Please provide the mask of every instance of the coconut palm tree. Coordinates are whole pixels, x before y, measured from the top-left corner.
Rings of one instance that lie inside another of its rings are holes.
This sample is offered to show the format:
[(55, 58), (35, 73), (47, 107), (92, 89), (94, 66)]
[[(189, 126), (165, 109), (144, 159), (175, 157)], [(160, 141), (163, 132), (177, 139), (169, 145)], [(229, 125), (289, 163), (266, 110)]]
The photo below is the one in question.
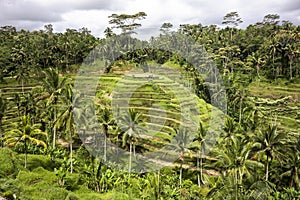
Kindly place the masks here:
[(111, 111), (106, 107), (100, 110), (100, 111), (98, 119), (100, 123), (103, 132), (104, 138), (104, 161), (106, 161), (107, 157), (106, 159), (107, 144), (107, 140), (109, 128), (111, 126), (114, 124), (114, 119), (113, 119)]
[(286, 152), (284, 158), (284, 163), (282, 168), (283, 170), (282, 174), (280, 176), (282, 180), (288, 180), (289, 182), (289, 187), (294, 187), (299, 190), (300, 188), (300, 138), (297, 138), (295, 141), (293, 137), (289, 139), (289, 147)]
[(284, 133), (280, 132), (277, 131), (277, 126), (272, 124), (265, 129), (259, 131), (258, 135), (254, 137), (254, 139), (253, 150), (257, 152), (266, 156), (265, 165), (265, 180), (268, 181), (269, 179), (269, 168), (272, 161), (274, 157), (278, 159), (279, 161), (281, 158), (281, 154), (280, 150), (285, 143), (286, 136)]
[(182, 181), (183, 169), (182, 165), (183, 165), (184, 158), (184, 154), (188, 152), (189, 152), (188, 147), (189, 143), (190, 145), (191, 140), (189, 136), (189, 134), (188, 129), (184, 128), (182, 129), (174, 129), (174, 130), (176, 134), (175, 139), (175, 145), (174, 143), (175, 151), (176, 151), (180, 153), (179, 159), (180, 163), (180, 181), (179, 179), (180, 186), (182, 185)]
[(47, 138), (47, 134), (40, 129), (41, 124), (32, 124), (32, 121), (29, 115), (25, 116), (21, 116), (21, 122), (19, 123), (14, 124), (14, 128), (13, 128), (9, 131), (5, 133), (4, 138), (4, 143), (8, 145), (8, 146), (15, 147), (21, 144), (25, 145), (24, 146), (25, 158), (24, 166), (27, 167), (27, 157), (28, 147), (31, 143), (32, 144), (46, 148), (47, 146), (43, 139), (45, 139), (46, 136)]
[[(70, 171), (72, 174), (73, 170), (73, 139), (72, 139), (75, 133), (74, 115), (78, 118), (83, 117), (82, 112), (80, 105), (81, 97), (79, 93), (75, 93), (73, 94), (72, 86), (71, 85), (67, 85), (65, 92), (64, 90), (64, 95), (61, 100), (61, 103), (59, 113), (57, 120), (55, 124), (55, 128), (64, 128), (65, 132), (67, 133), (69, 138), (70, 158)], [(78, 121), (80, 120), (79, 118)]]
[(2, 147), (2, 139), (3, 131), (2, 124), (2, 120), (4, 116), (5, 112), (7, 109), (7, 104), (8, 104), (7, 100), (0, 96), (0, 147)]
[[(66, 78), (60, 78), (58, 69), (49, 68), (49, 69), (44, 71), (44, 76), (46, 77), (42, 80), (42, 84), (44, 89), (47, 93), (41, 97), (41, 99), (46, 98), (48, 98), (47, 102), (47, 106), (51, 106), (51, 108), (53, 111), (53, 120), (51, 121), (56, 122), (57, 120), (57, 108), (58, 100), (61, 95), (67, 84), (68, 79)], [(55, 149), (56, 143), (56, 127), (53, 123), (52, 127), (53, 137), (52, 136), (53, 143), (52, 141), (53, 149)]]
[(204, 183), (203, 178), (203, 154), (205, 150), (205, 141), (206, 131), (201, 122), (200, 122), (197, 134), (195, 138), (194, 139), (195, 142), (197, 142), (198, 157), (197, 158), (197, 169), (201, 168), (200, 169), (200, 175), (199, 173), (197, 174), (198, 186), (200, 187), (202, 182), (203, 183)]
[(226, 141), (225, 145), (221, 147), (220, 151), (216, 151), (217, 161), (213, 166), (220, 169), (223, 173), (224, 177), (232, 178), (234, 180), (235, 194), (235, 199), (238, 199), (239, 190), (239, 186), (241, 186), (244, 178), (251, 178), (253, 173), (257, 167), (262, 167), (263, 165), (255, 160), (251, 160), (250, 158), (251, 146), (252, 144), (242, 137), (235, 136)]
[(125, 114), (121, 116), (119, 120), (120, 122), (120, 127), (123, 132), (124, 132), (123, 135), (122, 139), (123, 141), (123, 146), (125, 146), (127, 142), (128, 144), (129, 142), (129, 169), (128, 167), (129, 174), (131, 173), (132, 157), (132, 153), (133, 151), (135, 155), (135, 147), (134, 142), (136, 138), (137, 137), (138, 137), (140, 132), (145, 130), (140, 126), (143, 125), (142, 113), (138, 112), (131, 108), (129, 108), (129, 111)]

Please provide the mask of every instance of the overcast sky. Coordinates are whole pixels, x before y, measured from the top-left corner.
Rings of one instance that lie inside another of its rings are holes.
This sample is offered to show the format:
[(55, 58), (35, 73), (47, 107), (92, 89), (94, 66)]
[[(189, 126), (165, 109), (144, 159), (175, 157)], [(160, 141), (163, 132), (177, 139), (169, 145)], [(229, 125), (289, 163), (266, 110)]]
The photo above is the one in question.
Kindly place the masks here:
[(268, 14), (279, 14), (282, 20), (288, 20), (300, 26), (300, 0), (252, 0), (248, 1), (244, 0), (0, 0), (0, 26), (11, 25), (20, 28), (32, 30), (42, 29), (45, 24), (53, 23), (54, 32), (62, 32), (67, 28), (71, 28), (78, 29), (86, 26), (96, 37), (103, 37), (103, 32), (108, 25), (108, 16), (114, 13), (119, 14), (123, 13), (132, 14), (142, 11), (148, 15), (146, 19), (141, 22), (145, 32), (151, 33), (154, 30), (158, 30), (161, 24), (165, 22), (171, 22), (176, 28), (180, 24), (186, 23), (207, 25), (214, 24), (220, 25), (225, 14), (233, 11), (237, 11), (244, 22), (241, 26), (243, 28), (250, 24), (262, 21), (263, 17)]

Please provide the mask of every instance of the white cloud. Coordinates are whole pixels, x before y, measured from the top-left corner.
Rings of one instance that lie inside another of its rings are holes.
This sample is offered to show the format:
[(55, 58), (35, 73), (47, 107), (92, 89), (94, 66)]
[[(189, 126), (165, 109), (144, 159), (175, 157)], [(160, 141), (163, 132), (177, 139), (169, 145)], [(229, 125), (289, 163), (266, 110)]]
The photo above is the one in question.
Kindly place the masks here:
[(143, 11), (148, 15), (146, 19), (141, 22), (145, 32), (150, 32), (154, 30), (158, 30), (162, 23), (167, 22), (171, 22), (177, 28), (179, 24), (190, 23), (207, 25), (212, 24), (221, 24), (223, 16), (227, 13), (233, 11), (237, 11), (244, 22), (241, 27), (245, 27), (250, 24), (253, 24), (262, 20), (264, 16), (271, 13), (275, 13), (280, 15), (282, 20), (289, 20), (296, 24), (300, 25), (300, 5), (298, 0), (288, 0), (284, 1), (278, 0), (254, 0), (246, 2), (243, 0), (209, 0), (136, 0), (45, 0), (0, 0), (1, 11), (0, 16), (0, 26), (7, 25), (12, 25), (18, 28), (24, 28), (31, 29), (42, 28), (44, 24), (53, 23), (55, 31), (63, 31), (67, 28), (80, 28), (85, 27), (92, 31), (96, 36), (102, 36), (104, 30), (108, 25), (108, 16), (114, 13), (118, 14), (123, 13), (132, 14)]

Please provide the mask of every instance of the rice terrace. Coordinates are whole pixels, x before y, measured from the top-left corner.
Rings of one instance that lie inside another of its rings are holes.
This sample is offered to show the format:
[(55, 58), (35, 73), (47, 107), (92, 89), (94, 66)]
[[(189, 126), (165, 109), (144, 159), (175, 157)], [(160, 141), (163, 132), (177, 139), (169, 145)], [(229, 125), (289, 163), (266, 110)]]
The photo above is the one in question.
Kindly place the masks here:
[(105, 19), (109, 25), (105, 30), (103, 37), (97, 37), (87, 28), (76, 29), (68, 28), (63, 32), (54, 31), (55, 25), (49, 24), (40, 29), (29, 30), (9, 25), (0, 27), (0, 200), (48, 200), (143, 199), (147, 200), (242, 199), (288, 199), (300, 199), (300, 26), (287, 20), (281, 20), (279, 14), (266, 14), (261, 21), (239, 28), (243, 22), (238, 12), (229, 12), (219, 21), (222, 25), (194, 23), (183, 23), (176, 27), (170, 22), (159, 23), (157, 32), (148, 39), (140, 38), (141, 33), (148, 32), (142, 25), (150, 17), (145, 11), (131, 14), (111, 14)]

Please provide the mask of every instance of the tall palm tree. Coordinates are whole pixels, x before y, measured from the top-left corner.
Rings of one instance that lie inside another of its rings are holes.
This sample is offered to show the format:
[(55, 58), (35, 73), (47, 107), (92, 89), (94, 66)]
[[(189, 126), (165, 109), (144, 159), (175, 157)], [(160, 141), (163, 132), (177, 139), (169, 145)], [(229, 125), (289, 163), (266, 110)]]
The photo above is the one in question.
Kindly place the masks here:
[(75, 115), (77, 117), (81, 117), (81, 107), (79, 107), (81, 98), (80, 99), (80, 94), (78, 93), (73, 94), (72, 87), (71, 85), (67, 85), (67, 87), (65, 91), (64, 90), (64, 95), (62, 99), (61, 98), (60, 112), (58, 116), (57, 120), (55, 124), (55, 128), (64, 128), (69, 137), (70, 158), (70, 171), (72, 174), (73, 170), (73, 138), (75, 131), (74, 117), (74, 113), (77, 112)]
[(129, 169), (128, 167), (129, 174), (129, 176), (131, 172), (132, 158), (132, 152), (135, 152), (135, 147), (134, 142), (136, 138), (137, 137), (138, 137), (140, 132), (144, 130), (141, 126), (142, 125), (143, 125), (142, 113), (138, 112), (131, 108), (129, 108), (129, 111), (125, 114), (120, 117), (120, 127), (124, 133), (123, 134), (123, 139), (122, 137), (123, 142), (123, 146), (125, 146), (127, 142), (128, 144), (129, 142), (129, 154), (130, 152), (129, 159)]
[(230, 138), (220, 150), (216, 152), (218, 161), (213, 165), (223, 171), (224, 177), (233, 178), (234, 182), (235, 192), (235, 199), (237, 200), (239, 192), (239, 187), (244, 182), (242, 182), (244, 178), (251, 178), (253, 173), (257, 167), (262, 167), (262, 164), (256, 161), (250, 159), (251, 145), (249, 142), (242, 137), (235, 136)]
[(191, 140), (189, 136), (189, 134), (188, 129), (184, 128), (182, 129), (174, 129), (174, 130), (176, 134), (175, 139), (174, 137), (175, 141), (174, 148), (175, 146), (175, 151), (178, 151), (180, 154), (179, 160), (180, 162), (180, 181), (179, 179), (180, 186), (182, 185), (182, 181), (183, 169), (182, 165), (183, 165), (184, 158), (184, 154), (188, 152), (189, 152), (188, 147), (189, 143), (190, 145)]
[(289, 180), (289, 187), (294, 187), (299, 190), (300, 188), (300, 138), (295, 139), (294, 137), (290, 138), (289, 139), (289, 149), (288, 147), (284, 157), (283, 173), (280, 175), (281, 179), (286, 178)]
[(4, 141), (8, 146), (12, 146), (16, 147), (18, 145), (23, 143), (24, 145), (25, 157), (25, 161), (24, 165), (26, 169), (27, 166), (27, 159), (28, 145), (30, 144), (34, 144), (38, 146), (42, 146), (45, 148), (47, 147), (46, 143), (42, 140), (48, 135), (40, 129), (41, 124), (32, 124), (32, 121), (29, 115), (26, 116), (22, 116), (21, 118), (21, 122), (19, 123), (15, 123), (13, 128), (9, 131), (5, 133), (4, 140)]
[(2, 147), (2, 139), (3, 131), (2, 124), (2, 120), (5, 114), (5, 112), (7, 109), (7, 102), (8, 104), (7, 100), (0, 96), (0, 147)]
[(200, 175), (199, 173), (197, 174), (198, 186), (200, 187), (202, 182), (203, 183), (204, 183), (203, 178), (203, 154), (205, 150), (205, 141), (206, 131), (201, 122), (200, 122), (196, 137), (194, 139), (197, 143), (198, 156), (197, 159), (197, 169), (201, 168), (200, 169)]
[(254, 137), (254, 141), (253, 150), (259, 153), (259, 154), (263, 154), (266, 156), (265, 165), (265, 180), (268, 181), (269, 179), (269, 168), (272, 161), (275, 156), (279, 161), (281, 157), (281, 153), (280, 150), (284, 144), (286, 137), (285, 133), (279, 132), (277, 130), (277, 126), (272, 124), (265, 129), (260, 131), (259, 131), (258, 135)]
[(17, 79), (18, 83), (20, 83), (22, 88), (22, 92), (24, 95), (24, 84), (28, 82), (29, 71), (26, 70), (25, 67), (22, 66), (18, 68), (16, 79)]
[(104, 161), (106, 161), (107, 157), (106, 159), (107, 144), (107, 140), (109, 128), (111, 126), (114, 124), (114, 119), (113, 119), (111, 111), (106, 107), (102, 109), (101, 108), (98, 119), (100, 123), (103, 132), (104, 138)]
[[(58, 100), (66, 86), (67, 80), (67, 78), (60, 78), (58, 69), (49, 68), (49, 69), (44, 71), (44, 76), (46, 77), (42, 80), (42, 84), (44, 88), (44, 89), (47, 93), (42, 97), (40, 98), (44, 98), (46, 97), (48, 98), (47, 102), (47, 106), (52, 106), (53, 112), (53, 120), (50, 120), (54, 122), (57, 120), (57, 108)], [(55, 149), (56, 143), (56, 127), (53, 123), (52, 127), (53, 137), (52, 136), (53, 143), (52, 141), (53, 149)]]

